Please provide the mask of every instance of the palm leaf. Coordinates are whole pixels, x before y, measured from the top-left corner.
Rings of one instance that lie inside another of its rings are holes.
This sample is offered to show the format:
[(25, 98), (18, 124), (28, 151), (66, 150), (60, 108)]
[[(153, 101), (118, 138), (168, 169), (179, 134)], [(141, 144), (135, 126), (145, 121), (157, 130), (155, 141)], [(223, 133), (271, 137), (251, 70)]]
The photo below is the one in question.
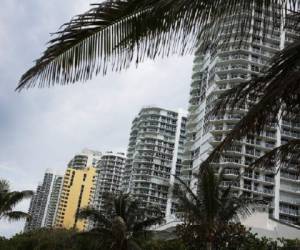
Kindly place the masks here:
[[(252, 80), (241, 84), (225, 93), (221, 97), (219, 103), (217, 103), (214, 113), (225, 111), (228, 108), (233, 109), (241, 104), (244, 104), (250, 96), (259, 100), (249, 111), (228, 137), (227, 141), (237, 138), (249, 133), (258, 133), (271, 123), (278, 122), (278, 119), (284, 116), (292, 117), (299, 113), (300, 109), (300, 88), (299, 84), (300, 76), (300, 41), (297, 41), (280, 52), (274, 57), (271, 63), (271, 67), (267, 69), (263, 75)], [(278, 115), (282, 112), (281, 116)]]
[(0, 193), (7, 192), (9, 192), (9, 183), (8, 181), (4, 179), (0, 179)]
[[(179, 202), (179, 206), (177, 212), (178, 212), (184, 215), (184, 218), (188, 221), (199, 221), (203, 220), (203, 216), (205, 216), (203, 212), (204, 210), (204, 203), (199, 194), (199, 189), (196, 195), (193, 191), (180, 177), (176, 176), (174, 177), (180, 182), (181, 186), (176, 189), (175, 189), (174, 195), (178, 198)], [(199, 174), (198, 178), (200, 179), (201, 177)]]
[(139, 200), (135, 199), (131, 199), (131, 200), (127, 205), (125, 213), (126, 214), (126, 218), (125, 218), (127, 225), (131, 226), (132, 224), (133, 226), (138, 217), (143, 217), (144, 213), (145, 213), (145, 209), (142, 208)]
[(88, 208), (84, 208), (79, 211), (77, 216), (78, 216), (79, 219), (91, 219), (99, 224), (102, 224), (106, 226), (107, 227), (111, 227), (111, 221), (101, 212), (95, 209), (87, 207)]
[(6, 218), (8, 218), (9, 221), (17, 221), (23, 219), (29, 219), (32, 217), (27, 213), (19, 211), (11, 211), (3, 213), (3, 217)]
[(138, 232), (147, 229), (152, 226), (155, 225), (159, 224), (163, 222), (164, 216), (162, 215), (160, 216), (147, 218), (139, 222), (138, 222), (133, 226), (133, 230), (136, 232)]
[(252, 80), (241, 84), (238, 86), (221, 95), (220, 99), (212, 113), (212, 115), (225, 112), (228, 108), (233, 109), (246, 101), (249, 96), (257, 98), (258, 100), (228, 134), (224, 140), (212, 151), (210, 155), (201, 165), (201, 169), (208, 167), (209, 163), (220, 156), (222, 151), (234, 141), (248, 134), (257, 134), (262, 133), (267, 126), (278, 123), (282, 117), (288, 117), (290, 120), (296, 118), (300, 112), (300, 40), (277, 54), (273, 60), (271, 66), (263, 75)]
[(26, 191), (20, 191), (22, 192), (17, 191), (6, 193), (4, 197), (3, 198), (2, 204), (0, 204), (0, 211), (4, 211), (3, 212), (12, 210), (15, 206), (23, 200), (28, 198), (32, 197), (33, 193), (33, 192), (29, 190), (24, 190)]
[[(229, 35), (233, 26), (225, 27), (220, 20), (225, 21), (229, 16), (232, 21), (238, 23), (239, 35), (249, 35), (251, 20), (258, 15), (265, 17), (264, 13), (252, 15), (251, 9), (265, 10), (271, 13), (272, 18), (284, 19), (288, 7), (292, 10), (298, 10), (294, 0), (251, 0), (237, 1), (217, 0), (213, 1), (199, 0), (190, 1), (185, 0), (108, 0), (102, 3), (95, 4), (92, 9), (81, 15), (77, 16), (67, 23), (56, 33), (56, 37), (51, 40), (48, 47), (32, 68), (27, 71), (21, 78), (17, 90), (37, 86), (42, 87), (57, 84), (67, 84), (90, 79), (94, 75), (100, 73), (105, 74), (109, 69), (116, 71), (127, 68), (133, 61), (140, 64), (146, 57), (153, 59), (159, 56), (163, 57), (175, 53), (183, 54), (193, 52), (201, 40), (200, 49), (206, 50), (211, 41), (217, 41), (220, 33), (225, 30)], [(263, 22), (262, 29), (269, 28), (272, 24), (269, 17)]]
[[(187, 191), (187, 193), (192, 199), (196, 201), (198, 198), (191, 188), (187, 185), (187, 183), (182, 180), (179, 176), (175, 175), (173, 176), (178, 180), (181, 185), (181, 187), (177, 189), (175, 189), (175, 192), (182, 192), (186, 193)], [(181, 188), (183, 189), (180, 189)]]
[(257, 167), (262, 169), (266, 169), (277, 164), (278, 167), (281, 167), (281, 169), (287, 169), (292, 168), (298, 172), (298, 175), (300, 175), (300, 139), (295, 139), (293, 140), (292, 140), (287, 143), (275, 148), (264, 155), (258, 159), (253, 163), (252, 163), (250, 167), (255, 168)]

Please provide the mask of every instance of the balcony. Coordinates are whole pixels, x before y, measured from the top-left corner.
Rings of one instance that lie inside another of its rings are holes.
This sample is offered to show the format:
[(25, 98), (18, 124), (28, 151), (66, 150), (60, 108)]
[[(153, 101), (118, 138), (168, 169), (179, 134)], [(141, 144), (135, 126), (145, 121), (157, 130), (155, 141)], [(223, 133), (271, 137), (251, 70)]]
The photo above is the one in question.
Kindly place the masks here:
[(264, 180), (267, 182), (274, 183), (274, 178), (269, 177), (265, 176)]
[(248, 173), (246, 172), (242, 175), (247, 178), (251, 178), (252, 180), (253, 176), (252, 173)]
[(286, 208), (282, 208), (281, 206), (280, 211), (280, 213), (285, 214), (290, 216), (294, 216), (298, 217), (300, 215), (298, 210), (294, 209)]
[(254, 189), (252, 189), (256, 192), (270, 195), (274, 195), (274, 193), (273, 189), (263, 188), (255, 186), (254, 185)]
[(224, 175), (229, 175), (238, 176), (239, 175), (239, 171), (234, 170), (230, 169), (225, 169), (224, 171)]
[(228, 186), (235, 187), (239, 187), (239, 183), (238, 182), (228, 181), (222, 181), (221, 184), (221, 186), (226, 187), (230, 187)]
[(280, 187), (280, 191), (286, 192), (294, 194), (300, 194), (300, 188), (293, 187), (291, 186), (289, 187), (281, 185)]
[(247, 190), (252, 190), (252, 189), (251, 185), (247, 184), (246, 185), (245, 183), (243, 188)]
[(282, 172), (281, 173), (281, 178), (283, 178), (287, 179), (291, 181), (300, 181), (299, 175), (298, 177), (296, 174), (294, 174)]
[(291, 131), (283, 130), (281, 130), (282, 137), (283, 136), (284, 136), (292, 138), (300, 138), (300, 133)]

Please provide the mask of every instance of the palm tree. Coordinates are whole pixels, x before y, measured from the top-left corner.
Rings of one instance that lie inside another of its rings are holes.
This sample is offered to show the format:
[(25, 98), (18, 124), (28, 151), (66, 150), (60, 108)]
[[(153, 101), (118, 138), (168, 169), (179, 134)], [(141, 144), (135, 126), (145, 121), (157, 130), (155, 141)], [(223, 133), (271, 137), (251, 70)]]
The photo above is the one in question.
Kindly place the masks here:
[[(257, 17), (263, 19), (260, 31), (265, 29), (274, 28), (272, 21), (268, 16), (286, 21), (286, 15), (288, 11), (298, 11), (297, 0), (244, 0), (240, 1), (216, 0), (129, 0), (107, 0), (101, 3), (95, 4), (90, 10), (73, 18), (70, 22), (66, 23), (62, 27), (49, 42), (49, 46), (31, 69), (26, 72), (21, 78), (17, 90), (37, 86), (42, 87), (57, 84), (69, 84), (78, 81), (85, 81), (99, 73), (106, 74), (108, 70), (118, 71), (127, 68), (133, 61), (137, 64), (141, 62), (146, 58), (154, 59), (158, 57), (168, 56), (175, 53), (180, 54), (193, 53), (197, 47), (204, 51), (214, 46), (219, 36), (223, 31), (234, 34), (237, 40), (241, 37), (250, 35), (251, 22)], [(229, 18), (237, 24), (236, 28), (239, 32), (230, 32), (233, 27), (223, 25), (223, 21)]]
[[(159, 210), (152, 208), (142, 208), (139, 201), (131, 198), (129, 194), (120, 194), (116, 196), (109, 195), (105, 197), (105, 203), (104, 210), (100, 211), (93, 208), (86, 208), (81, 210), (78, 214), (78, 218), (83, 219), (89, 219), (96, 223), (97, 226), (89, 232), (82, 234), (90, 236), (92, 235), (99, 236), (103, 239), (103, 244), (110, 244), (110, 249), (117, 250), (140, 249), (137, 240), (141, 234), (144, 234), (149, 227), (162, 222), (163, 217)], [(149, 212), (157, 214), (155, 216), (149, 216)]]
[(28, 190), (24, 191), (10, 191), (9, 184), (6, 180), (2, 179), (0, 181), (0, 220), (3, 219), (7, 219), (11, 221), (16, 220), (25, 219), (30, 217), (29, 214), (21, 211), (13, 211), (13, 208), (24, 199), (29, 198), (33, 195), (33, 192)]
[(187, 240), (191, 245), (192, 238), (195, 237), (199, 244), (206, 243), (206, 249), (212, 249), (220, 236), (223, 232), (231, 228), (239, 228), (239, 217), (249, 215), (252, 213), (251, 206), (260, 203), (262, 201), (248, 198), (243, 194), (241, 195), (235, 194), (231, 184), (224, 186), (223, 171), (216, 173), (213, 168), (208, 168), (208, 169), (199, 173), (199, 181), (197, 191), (191, 189), (184, 181), (177, 177), (176, 177), (181, 184), (180, 188), (176, 189), (176, 194), (179, 201), (179, 207), (178, 212), (183, 218), (184, 224), (177, 227), (184, 234), (187, 234), (189, 239)]

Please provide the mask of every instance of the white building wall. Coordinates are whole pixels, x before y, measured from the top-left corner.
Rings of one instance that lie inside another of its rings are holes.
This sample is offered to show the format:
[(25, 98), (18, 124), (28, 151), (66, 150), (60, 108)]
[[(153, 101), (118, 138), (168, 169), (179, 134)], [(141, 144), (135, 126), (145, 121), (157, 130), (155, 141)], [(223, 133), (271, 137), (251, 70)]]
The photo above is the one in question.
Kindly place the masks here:
[(175, 181), (173, 174), (179, 175), (182, 162), (183, 145), (185, 140), (185, 132), (186, 116), (182, 109), (177, 112), (157, 107), (147, 107), (142, 109), (137, 117), (133, 120), (130, 136), (124, 175), (123, 190), (131, 193), (136, 197), (141, 200), (144, 206), (157, 206), (165, 215), (167, 220), (174, 216), (174, 212), (176, 208), (176, 202), (173, 198), (173, 185)]
[[(193, 177), (193, 173), (197, 173), (201, 164), (208, 156), (214, 147), (223, 140), (228, 132), (246, 113), (253, 100), (249, 99), (245, 104), (231, 111), (227, 110), (224, 115), (212, 117), (210, 113), (219, 95), (234, 86), (260, 74), (263, 67), (268, 66), (269, 59), (297, 37), (291, 28), (287, 28), (273, 21), (274, 31), (270, 31), (263, 35), (253, 33), (254, 28), (261, 24), (260, 19), (256, 17), (252, 22), (251, 31), (253, 36), (236, 41), (232, 38), (228, 40), (225, 33), (220, 34), (219, 45), (204, 54), (198, 51), (195, 55), (191, 87), (187, 128), (187, 142), (184, 154), (184, 166), (182, 172), (183, 176), (193, 189), (197, 189), (197, 179)], [(276, 172), (278, 165), (274, 164), (268, 171), (259, 170), (251, 171), (246, 167), (256, 159), (273, 148), (282, 144), (294, 138), (300, 138), (300, 116), (292, 121), (284, 116), (279, 125), (270, 124), (262, 134), (257, 136), (244, 138), (235, 142), (233, 146), (226, 151), (222, 157), (212, 164), (216, 169), (225, 168), (225, 180), (222, 184), (226, 186), (230, 183), (237, 194), (243, 192), (252, 197), (265, 199), (269, 204), (269, 211), (273, 217), (291, 223), (300, 223), (300, 205), (299, 201), (300, 191), (300, 178), (294, 174), (296, 169), (291, 163), (288, 170)], [(226, 39), (228, 46), (221, 46)], [(225, 25), (233, 25), (229, 19)], [(235, 179), (241, 174), (240, 181)], [(230, 33), (235, 30), (229, 29)]]

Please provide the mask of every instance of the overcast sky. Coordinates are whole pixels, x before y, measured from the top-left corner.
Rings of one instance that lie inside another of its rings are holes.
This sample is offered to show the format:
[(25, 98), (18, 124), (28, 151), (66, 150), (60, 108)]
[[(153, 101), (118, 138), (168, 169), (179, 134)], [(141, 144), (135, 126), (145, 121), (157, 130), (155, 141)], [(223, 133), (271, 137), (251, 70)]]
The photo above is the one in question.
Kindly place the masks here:
[[(154, 105), (170, 109), (187, 108), (192, 64), (192, 56), (180, 57), (173, 57), (163, 60), (149, 61), (123, 72), (111, 74), (105, 77), (99, 76), (88, 82), (65, 87), (58, 86), (50, 89), (30, 89), (17, 94), (14, 90), (21, 75), (42, 52), (50, 36), (49, 33), (56, 31), (58, 27), (73, 16), (89, 9), (89, 4), (96, 0), (1, 0), (0, 19), (0, 177), (8, 179), (13, 189), (21, 190), (28, 189), (35, 189), (47, 168), (63, 173), (70, 158), (82, 149), (87, 148), (103, 151), (126, 151), (131, 121), (143, 106)], [(0, 222), (0, 235), (10, 236), (23, 229), (23, 222), (13, 223)], [(20, 209), (28, 210), (28, 202), (21, 204)]]

